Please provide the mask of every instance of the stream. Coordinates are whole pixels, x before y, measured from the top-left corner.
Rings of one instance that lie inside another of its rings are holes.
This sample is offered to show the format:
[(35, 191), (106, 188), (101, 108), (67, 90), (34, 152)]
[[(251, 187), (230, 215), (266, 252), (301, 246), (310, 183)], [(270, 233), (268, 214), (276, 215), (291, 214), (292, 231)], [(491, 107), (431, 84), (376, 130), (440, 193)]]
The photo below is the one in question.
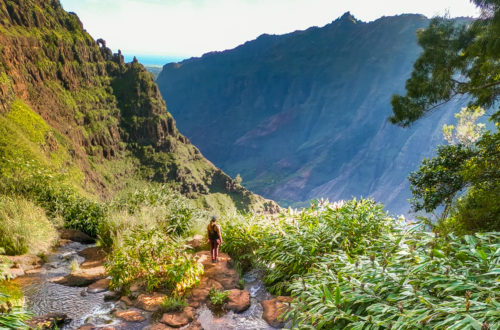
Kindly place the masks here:
[[(87, 293), (85, 287), (70, 287), (50, 282), (51, 279), (69, 274), (76, 261), (79, 265), (84, 261), (84, 257), (78, 256), (78, 252), (92, 246), (75, 242), (71, 242), (57, 249), (47, 257), (47, 261), (41, 268), (26, 275), (13, 280), (22, 290), (25, 296), (26, 307), (36, 315), (40, 316), (50, 313), (65, 313), (70, 320), (61, 329), (77, 329), (85, 324), (92, 323), (95, 328), (112, 327), (118, 329), (142, 329), (151, 324), (150, 314), (145, 313), (146, 321), (139, 323), (128, 323), (116, 318), (112, 314), (116, 308), (123, 304), (119, 302), (104, 302), (106, 292), (98, 293)], [(250, 291), (251, 303), (249, 309), (242, 313), (235, 313), (231, 311), (220, 317), (216, 317), (209, 308), (204, 305), (197, 309), (198, 320), (205, 330), (214, 330), (233, 329), (237, 330), (258, 329), (275, 329), (267, 324), (262, 318), (263, 309), (260, 302), (274, 297), (267, 292), (261, 279), (263, 274), (256, 270), (252, 270), (244, 274), (245, 290)]]

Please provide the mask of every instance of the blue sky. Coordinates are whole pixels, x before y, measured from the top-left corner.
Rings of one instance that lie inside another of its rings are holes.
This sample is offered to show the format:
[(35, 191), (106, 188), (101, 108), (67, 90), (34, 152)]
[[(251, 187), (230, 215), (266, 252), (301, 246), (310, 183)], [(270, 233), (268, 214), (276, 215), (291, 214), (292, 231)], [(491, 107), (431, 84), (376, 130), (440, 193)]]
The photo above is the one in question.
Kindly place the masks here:
[(348, 1), (330, 0), (61, 0), (63, 7), (78, 14), (88, 32), (95, 38), (103, 38), (114, 51), (120, 49), (128, 56), (148, 54), (152, 59), (157, 57), (176, 60), (193, 56), (200, 56), (206, 52), (225, 50), (256, 38), (262, 33), (281, 34), (314, 26), (322, 26), (329, 23), (349, 10), (356, 18), (365, 21), (371, 21), (380, 17), (405, 13), (419, 13), (430, 17), (447, 13), (451, 16), (478, 16), (477, 9), (467, 0), (352, 0)]

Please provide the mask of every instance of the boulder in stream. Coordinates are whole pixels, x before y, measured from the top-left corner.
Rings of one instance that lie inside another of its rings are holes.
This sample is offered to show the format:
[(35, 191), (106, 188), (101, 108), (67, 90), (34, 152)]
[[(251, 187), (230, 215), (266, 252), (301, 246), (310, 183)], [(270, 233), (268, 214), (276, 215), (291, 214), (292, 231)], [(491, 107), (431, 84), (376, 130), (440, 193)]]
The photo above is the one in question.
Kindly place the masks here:
[(285, 326), (285, 321), (281, 317), (282, 314), (286, 312), (290, 302), (293, 301), (291, 297), (284, 296), (280, 296), (273, 299), (269, 300), (262, 301), (262, 305), (264, 310), (262, 317), (268, 324), (272, 326), (277, 328), (281, 328)]
[(249, 308), (251, 304), (250, 299), (250, 294), (248, 291), (236, 289), (231, 289), (228, 298), (228, 302), (227, 302), (225, 307), (227, 310), (231, 310), (237, 313), (241, 313)]
[(144, 316), (141, 312), (137, 310), (129, 309), (130, 310), (118, 311), (115, 313), (116, 317), (117, 317), (127, 322), (141, 322), (145, 320)]
[(161, 322), (168, 325), (168, 326), (176, 328), (182, 327), (186, 325), (190, 322), (193, 321), (195, 315), (194, 310), (195, 309), (191, 307), (187, 307), (181, 312), (177, 312), (167, 313), (163, 314), (162, 319), (161, 317)]
[(160, 307), (166, 296), (165, 294), (155, 293), (151, 293), (153, 294), (142, 294), (138, 296), (136, 306), (146, 311), (152, 312), (156, 312)]
[(103, 292), (108, 290), (111, 280), (106, 278), (104, 279), (98, 280), (98, 281), (88, 286), (87, 291), (89, 293), (94, 293), (92, 294)]

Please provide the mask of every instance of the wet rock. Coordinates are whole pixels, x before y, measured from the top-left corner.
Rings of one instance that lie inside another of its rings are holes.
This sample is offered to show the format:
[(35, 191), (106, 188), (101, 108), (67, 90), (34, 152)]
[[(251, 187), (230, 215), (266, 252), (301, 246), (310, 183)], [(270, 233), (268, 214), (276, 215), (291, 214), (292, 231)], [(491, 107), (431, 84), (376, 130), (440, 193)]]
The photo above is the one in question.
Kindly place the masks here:
[(282, 314), (287, 311), (289, 304), (292, 300), (292, 297), (280, 296), (270, 300), (266, 300), (261, 303), (264, 309), (262, 317), (268, 324), (274, 327), (278, 328), (282, 328), (286, 323), (280, 318)]
[(126, 296), (122, 296), (120, 299), (120, 301), (124, 303), (128, 306), (131, 306), (135, 304), (131, 301), (131, 299)]
[(84, 297), (88, 296), (88, 294), (87, 289), (85, 289), (81, 291), (80, 294), (83, 298)]
[(200, 322), (196, 321), (194, 322), (192, 322), (189, 326), (184, 329), (186, 330), (203, 330), (203, 328)]
[(246, 310), (250, 307), (250, 293), (247, 291), (236, 289), (231, 289), (228, 297), (228, 301), (226, 305), (226, 310), (231, 310), (237, 313), (240, 313)]
[(157, 323), (150, 326), (143, 328), (143, 330), (162, 330), (175, 329), (162, 323)]
[(63, 285), (74, 287), (80, 287), (87, 286), (97, 281), (106, 277), (106, 273), (103, 266), (98, 267), (82, 269), (80, 271), (74, 272), (66, 276), (62, 277), (55, 278), (50, 280), (51, 282)]
[(25, 271), (21, 268), (11, 268), (7, 270), (7, 273), (10, 278), (14, 278), (19, 277), (25, 275)]
[(98, 281), (90, 285), (89, 285), (87, 289), (88, 293), (94, 293), (92, 294), (103, 292), (108, 290), (111, 279), (104, 279), (98, 280)]
[(9, 269), (7, 271), (11, 278), (19, 277), (25, 275), (26, 272), (38, 269), (42, 266), (43, 262), (41, 258), (37, 256), (33, 255), (24, 255), (20, 256), (7, 256), (7, 258), (13, 266)]
[(127, 322), (141, 322), (145, 320), (145, 318), (143, 314), (137, 310), (126, 310), (124, 311), (118, 311), (115, 313), (116, 317), (120, 318)]
[(59, 328), (63, 326), (66, 322), (71, 321), (67, 317), (67, 315), (62, 313), (50, 313), (45, 315), (37, 317), (32, 318), (29, 322), (27, 322), (28, 326), (35, 329), (48, 329)]
[(78, 328), (77, 330), (92, 330), (94, 329), (94, 325), (90, 324), (84, 324), (84, 325)]
[(157, 311), (160, 307), (166, 296), (165, 294), (155, 293), (151, 293), (153, 294), (142, 294), (138, 296), (136, 306), (146, 311), (153, 312)]
[(182, 327), (186, 325), (194, 319), (194, 308), (190, 307), (186, 307), (182, 312), (167, 313), (163, 314), (161, 321), (161, 322), (166, 324), (171, 327), (176, 328)]
[(90, 247), (78, 252), (78, 255), (84, 257), (85, 261), (79, 266), (82, 268), (93, 268), (101, 266), (103, 266), (106, 259), (106, 252), (100, 247)]
[(91, 244), (95, 243), (95, 239), (84, 233), (80, 231), (72, 229), (60, 229), (59, 231), (61, 240), (62, 239), (69, 240), (85, 244)]
[(119, 300), (121, 295), (120, 294), (119, 292), (111, 291), (112, 292), (108, 292), (103, 296), (104, 301), (114, 301)]

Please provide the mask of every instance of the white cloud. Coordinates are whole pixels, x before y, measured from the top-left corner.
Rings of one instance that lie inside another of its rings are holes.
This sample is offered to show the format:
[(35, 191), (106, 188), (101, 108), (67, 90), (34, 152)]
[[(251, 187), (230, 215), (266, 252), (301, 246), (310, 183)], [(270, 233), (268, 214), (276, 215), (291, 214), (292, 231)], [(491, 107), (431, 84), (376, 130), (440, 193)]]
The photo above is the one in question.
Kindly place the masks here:
[(263, 33), (280, 34), (302, 29), (312, 26), (322, 26), (332, 21), (348, 10), (356, 17), (364, 21), (370, 21), (382, 16), (396, 15), (402, 13), (420, 13), (427, 16), (442, 15), (448, 12), (452, 16), (477, 16), (477, 9), (467, 0), (394, 0), (378, 1), (356, 0), (347, 1), (331, 0), (108, 0), (61, 0), (65, 9), (76, 12), (94, 38), (104, 37), (110, 47), (131, 54), (159, 54), (183, 56), (198, 56), (210, 51), (232, 48)]

